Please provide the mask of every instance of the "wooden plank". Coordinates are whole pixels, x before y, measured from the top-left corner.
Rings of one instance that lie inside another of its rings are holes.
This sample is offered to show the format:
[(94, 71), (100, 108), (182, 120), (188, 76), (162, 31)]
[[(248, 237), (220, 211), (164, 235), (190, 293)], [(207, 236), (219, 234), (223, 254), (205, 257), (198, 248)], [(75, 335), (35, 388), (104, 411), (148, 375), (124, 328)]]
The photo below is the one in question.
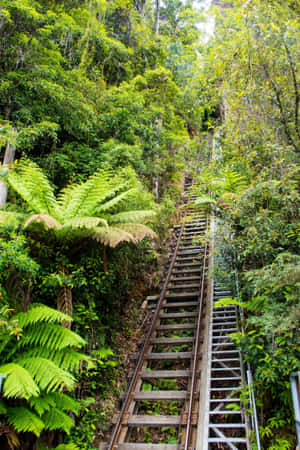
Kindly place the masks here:
[(141, 371), (140, 375), (142, 379), (159, 378), (169, 379), (186, 378), (190, 377), (191, 372), (189, 372), (191, 371), (187, 369), (185, 370), (152, 370), (148, 371), (148, 370)]
[(182, 308), (187, 307), (198, 306), (199, 303), (197, 302), (176, 302), (168, 303), (168, 302), (163, 305), (163, 308)]
[(165, 401), (163, 400), (177, 401), (184, 400), (188, 397), (188, 393), (185, 391), (146, 391), (142, 392), (136, 392), (134, 395), (134, 400), (139, 401), (147, 400), (150, 401), (161, 401), (159, 400)]
[(183, 344), (190, 343), (194, 342), (194, 337), (179, 337), (173, 338), (165, 337), (163, 338), (157, 338), (151, 339), (151, 343), (154, 344), (159, 344), (166, 345), (171, 344), (178, 345)]
[(184, 318), (195, 317), (199, 314), (196, 312), (186, 312), (182, 313), (161, 313), (159, 317), (162, 318), (168, 319), (177, 318)]
[(193, 352), (160, 352), (154, 353), (156, 352), (151, 352), (146, 355), (146, 359), (149, 360), (176, 360), (191, 359), (193, 354), (191, 353)]
[(166, 426), (179, 426), (181, 423), (181, 416), (169, 416), (157, 415), (159, 416), (151, 415), (133, 415), (129, 418), (128, 422), (128, 426), (133, 427), (157, 427)]
[(159, 325), (157, 328), (157, 330), (181, 330), (194, 329), (196, 328), (196, 324), (194, 323), (189, 323), (187, 324), (175, 324), (163, 325)]
[(189, 288), (187, 289), (198, 288), (199, 290), (199, 285), (198, 283), (182, 284), (177, 284), (177, 285), (172, 282), (168, 287), (168, 289), (182, 289)]
[(166, 298), (183, 298), (198, 297), (200, 294), (199, 290), (194, 292), (190, 292), (176, 293), (168, 294), (167, 293)]

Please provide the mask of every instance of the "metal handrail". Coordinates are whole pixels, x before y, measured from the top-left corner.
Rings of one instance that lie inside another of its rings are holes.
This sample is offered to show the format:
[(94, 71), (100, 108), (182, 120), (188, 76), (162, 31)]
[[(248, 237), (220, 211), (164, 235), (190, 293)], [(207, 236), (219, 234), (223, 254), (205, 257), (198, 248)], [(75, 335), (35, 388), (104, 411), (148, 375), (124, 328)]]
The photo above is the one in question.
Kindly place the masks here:
[(296, 429), (296, 433), (298, 442), (298, 446), (300, 447), (300, 371), (293, 373), (290, 376), (291, 387), (293, 403), (295, 416)]
[[(250, 421), (251, 429), (255, 431), (256, 442), (257, 446), (257, 450), (261, 450), (261, 449), (258, 420), (257, 415), (255, 396), (253, 380), (252, 372), (251, 371), (251, 367), (249, 363), (247, 363), (247, 369), (246, 373), (247, 377), (247, 381), (249, 392), (249, 402), (251, 411), (250, 414)], [(242, 334), (244, 334), (244, 323), (243, 325), (244, 317), (244, 313), (241, 304), (240, 292), (239, 285), (236, 260), (236, 254), (234, 251), (234, 262), (235, 282), (236, 296), (239, 304), (238, 309), (239, 307), (239, 313), (242, 320), (241, 327)]]

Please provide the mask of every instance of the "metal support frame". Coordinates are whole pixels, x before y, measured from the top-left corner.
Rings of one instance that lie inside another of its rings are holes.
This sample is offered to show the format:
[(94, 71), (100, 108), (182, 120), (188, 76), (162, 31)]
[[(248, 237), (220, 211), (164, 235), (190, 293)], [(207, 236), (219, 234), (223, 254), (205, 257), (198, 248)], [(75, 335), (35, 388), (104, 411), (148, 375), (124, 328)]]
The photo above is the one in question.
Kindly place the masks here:
[(290, 376), (291, 387), (293, 403), (295, 416), (296, 429), (296, 433), (298, 442), (298, 446), (300, 447), (300, 371), (293, 373)]

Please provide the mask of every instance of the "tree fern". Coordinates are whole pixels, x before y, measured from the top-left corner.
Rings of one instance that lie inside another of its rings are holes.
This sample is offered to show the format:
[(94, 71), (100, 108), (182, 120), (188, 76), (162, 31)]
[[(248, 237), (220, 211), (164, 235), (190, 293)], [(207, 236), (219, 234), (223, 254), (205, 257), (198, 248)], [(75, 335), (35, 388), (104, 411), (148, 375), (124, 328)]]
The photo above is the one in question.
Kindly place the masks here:
[(9, 423), (14, 426), (15, 429), (19, 432), (33, 432), (36, 436), (40, 436), (40, 435), (45, 426), (44, 422), (39, 417), (26, 407), (14, 407), (12, 408), (8, 408), (7, 413), (8, 424)]
[(69, 415), (57, 408), (51, 408), (42, 415), (42, 419), (45, 426), (45, 429), (49, 430), (53, 430), (60, 429), (64, 431), (68, 434), (70, 433), (71, 429), (74, 425), (74, 421), (73, 420)]
[(98, 201), (98, 206), (96, 206), (95, 211), (96, 214), (99, 214), (104, 213), (114, 208), (115, 208), (123, 201), (128, 197), (133, 194), (136, 190), (135, 188), (131, 188), (117, 195), (113, 198), (101, 204), (100, 205)]
[(75, 378), (69, 372), (65, 371), (60, 368), (54, 363), (46, 358), (38, 357), (34, 357), (30, 358), (19, 358), (18, 363), (28, 371), (41, 389), (46, 392), (49, 392), (53, 390), (62, 390), (63, 388), (72, 389), (75, 382)]
[(23, 159), (18, 165), (16, 170), (10, 171), (9, 178), (8, 177), (9, 183), (29, 205), (30, 209), (37, 213), (42, 213), (52, 215), (57, 205), (52, 186), (50, 184), (46, 177), (41, 170), (36, 164), (29, 160)]
[(22, 346), (42, 346), (50, 350), (58, 351), (68, 347), (81, 347), (86, 345), (86, 341), (77, 334), (70, 330), (57, 324), (49, 323), (40, 323), (36, 324), (30, 325), (26, 328), (26, 333), (21, 341), (19, 345)]
[(133, 235), (120, 228), (114, 228), (110, 227), (109, 229), (98, 227), (97, 227), (93, 233), (93, 238), (107, 246), (114, 247), (115, 247), (121, 242), (134, 242), (134, 238)]
[(109, 220), (108, 218), (110, 224), (119, 223), (144, 223), (149, 220), (153, 218), (157, 214), (153, 211), (145, 210), (130, 210), (132, 211), (128, 211), (117, 213), (109, 217)]
[(24, 228), (28, 228), (31, 224), (37, 224), (35, 223), (42, 224), (45, 228), (50, 229), (59, 229), (61, 228), (61, 224), (53, 217), (47, 214), (35, 214), (28, 218), (24, 224)]
[(72, 319), (67, 315), (62, 312), (56, 310), (45, 305), (39, 304), (35, 304), (30, 307), (27, 312), (18, 313), (13, 319), (18, 321), (19, 327), (23, 328), (29, 325), (36, 324), (40, 322), (51, 323), (60, 323), (66, 320), (71, 321)]
[(129, 233), (133, 236), (133, 240), (134, 242), (138, 242), (142, 240), (146, 237), (153, 239), (157, 238), (156, 234), (152, 229), (145, 225), (138, 223), (126, 223), (122, 224), (122, 223), (117, 225), (118, 229), (120, 230), (120, 229)]
[(47, 394), (43, 394), (37, 397), (33, 397), (29, 399), (29, 404), (31, 408), (35, 409), (39, 416), (42, 416), (45, 412), (50, 410), (51, 408), (55, 407), (63, 411), (72, 411), (78, 413), (82, 405), (77, 401), (69, 396), (65, 394), (57, 392), (52, 392)]
[(37, 384), (28, 370), (21, 365), (16, 363), (10, 363), (0, 366), (0, 373), (8, 375), (7, 376), (4, 383), (3, 389), (3, 393), (6, 398), (23, 398), (27, 399), (33, 396), (39, 395), (40, 390)]

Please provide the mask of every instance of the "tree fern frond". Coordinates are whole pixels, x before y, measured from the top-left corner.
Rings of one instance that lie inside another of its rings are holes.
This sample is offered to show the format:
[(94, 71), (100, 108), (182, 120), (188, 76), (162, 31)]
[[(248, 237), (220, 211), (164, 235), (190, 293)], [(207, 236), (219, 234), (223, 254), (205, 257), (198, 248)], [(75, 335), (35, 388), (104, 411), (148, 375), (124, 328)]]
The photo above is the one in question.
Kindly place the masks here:
[(48, 395), (55, 400), (56, 407), (61, 410), (64, 411), (71, 411), (77, 414), (82, 407), (82, 404), (77, 400), (66, 394), (59, 392), (52, 392), (54, 393), (49, 393)]
[(45, 426), (43, 421), (35, 414), (26, 407), (16, 407), (14, 408), (8, 408), (7, 413), (8, 423), (14, 426), (15, 429), (19, 432), (33, 432), (36, 436), (40, 436), (40, 435)]
[(216, 204), (216, 203), (215, 199), (208, 195), (204, 194), (196, 198), (193, 202), (195, 205), (200, 206), (198, 205), (203, 205)]
[(43, 391), (50, 392), (54, 390), (66, 388), (70, 389), (74, 386), (75, 378), (68, 372), (60, 368), (55, 364), (51, 361), (45, 358), (40, 357), (24, 358), (20, 357), (17, 363), (23, 366), (30, 374)]
[(56, 406), (56, 404), (55, 400), (52, 396), (53, 392), (45, 395), (41, 395), (37, 397), (31, 397), (28, 402), (29, 402), (30, 407), (35, 410), (38, 414), (41, 417), (43, 413)]
[[(86, 345), (86, 341), (77, 334), (69, 329), (57, 324), (51, 323), (41, 323), (36, 324), (28, 325), (22, 339), (21, 346), (43, 346), (48, 349), (57, 351), (64, 349), (68, 347), (82, 347)], [(63, 315), (68, 318), (64, 313)]]
[(120, 204), (120, 202), (138, 190), (135, 188), (131, 188), (109, 200), (104, 203), (99, 205), (95, 208), (95, 212), (96, 214), (100, 214), (104, 212), (106, 212)]
[(102, 243), (105, 245), (112, 247), (116, 247), (119, 243), (124, 242), (134, 242), (135, 240), (132, 234), (129, 233), (124, 230), (113, 227), (115, 228), (110, 227), (109, 229), (97, 227), (93, 235), (93, 238)]
[(71, 411), (78, 415), (79, 409), (80, 411), (81, 406), (80, 402), (74, 399), (68, 395), (63, 393), (57, 392), (51, 392), (45, 395), (41, 395), (38, 397), (33, 397), (29, 399), (29, 403), (30, 407), (35, 409), (37, 413), (41, 416), (47, 411), (54, 407), (58, 408), (62, 411)]
[(131, 211), (127, 211), (115, 214), (110, 217), (109, 218), (109, 223), (113, 224), (116, 223), (143, 223), (152, 218), (156, 215), (156, 211), (146, 210), (133, 210)]
[(34, 347), (36, 348), (31, 348), (22, 354), (24, 358), (39, 357), (49, 359), (55, 364), (62, 369), (68, 371), (73, 372), (77, 372), (81, 369), (82, 361), (86, 363), (88, 369), (94, 367), (94, 364), (91, 357), (78, 351), (74, 349), (68, 348), (68, 352), (65, 349), (61, 350), (52, 350), (47, 348), (41, 347)]
[(66, 320), (71, 321), (71, 317), (57, 310), (41, 304), (34, 304), (29, 308), (27, 312), (21, 312), (14, 316), (14, 320), (17, 320), (20, 327), (23, 328), (30, 325), (36, 324), (40, 322), (53, 323), (61, 323)]
[(74, 421), (73, 420), (69, 415), (62, 411), (56, 408), (51, 408), (51, 409), (43, 414), (42, 419), (45, 425), (45, 429), (52, 430), (61, 429), (67, 433), (68, 435), (74, 425)]
[(52, 215), (57, 205), (52, 186), (50, 184), (43, 172), (36, 164), (29, 160), (21, 160), (16, 169), (10, 171), (8, 179), (9, 184), (15, 189), (32, 210), (38, 213), (42, 213)]
[[(109, 171), (102, 170), (98, 170), (94, 175), (90, 176), (86, 182), (79, 185), (75, 189), (73, 195), (68, 195), (68, 203), (65, 209), (65, 216), (67, 220), (77, 216), (91, 216), (91, 211), (93, 211), (97, 202), (101, 200), (109, 188), (113, 187), (111, 183), (112, 177)], [(61, 207), (65, 206), (61, 202)]]
[(96, 217), (76, 217), (69, 220), (64, 223), (63, 228), (82, 228), (93, 229), (98, 226), (103, 226), (107, 228), (108, 228), (108, 224), (106, 220), (102, 218)]
[(24, 224), (24, 228), (27, 228), (29, 225), (37, 223), (43, 224), (47, 229), (59, 229), (61, 228), (61, 224), (53, 217), (49, 215), (45, 214), (35, 214), (28, 218)]
[(17, 363), (11, 363), (0, 366), (0, 373), (7, 374), (7, 376), (4, 382), (3, 391), (4, 397), (9, 398), (22, 398), (27, 399), (33, 396), (39, 395), (39, 388), (35, 381), (28, 370), (22, 366)]
[(152, 229), (145, 225), (136, 223), (126, 223), (124, 224), (118, 224), (117, 226), (119, 230), (121, 230), (120, 229), (129, 233), (133, 236), (134, 240), (134, 242), (138, 242), (142, 240), (146, 237), (148, 237), (152, 239), (157, 239), (158, 237), (157, 235)]

